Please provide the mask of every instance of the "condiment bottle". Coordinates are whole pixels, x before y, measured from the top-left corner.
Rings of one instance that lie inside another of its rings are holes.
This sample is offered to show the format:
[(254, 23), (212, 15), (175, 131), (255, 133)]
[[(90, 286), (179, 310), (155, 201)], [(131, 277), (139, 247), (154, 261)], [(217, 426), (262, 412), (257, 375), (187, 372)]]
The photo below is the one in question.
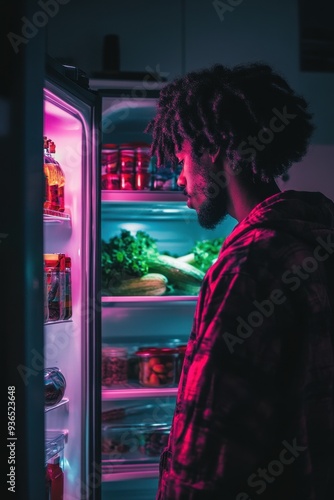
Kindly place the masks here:
[(58, 209), (60, 212), (64, 212), (65, 206), (65, 176), (64, 172), (59, 163), (56, 159), (56, 146), (55, 144), (52, 140), (49, 145), (50, 154), (52, 159), (53, 159), (56, 171), (57, 178), (58, 192), (58, 201), (59, 207)]
[(64, 492), (64, 474), (60, 464), (60, 457), (56, 456), (55, 458), (51, 459), (49, 463), (47, 463), (47, 469), (48, 475), (51, 481), (51, 497), (50, 495), (51, 500), (63, 500)]
[(72, 316), (72, 290), (71, 269), (71, 258), (67, 256), (65, 256), (65, 303), (64, 320), (69, 320)]
[(50, 138), (47, 141), (48, 146), (47, 151), (48, 151), (47, 162), (44, 166), (48, 171), (49, 201), (50, 204), (49, 209), (55, 211), (59, 211), (60, 205), (59, 201), (58, 182), (58, 173), (57, 166), (55, 160), (50, 153), (50, 146), (52, 142)]
[(47, 284), (48, 301), (49, 317), (49, 321), (56, 321), (64, 319), (65, 311), (65, 254), (55, 254), (44, 254), (44, 261)]

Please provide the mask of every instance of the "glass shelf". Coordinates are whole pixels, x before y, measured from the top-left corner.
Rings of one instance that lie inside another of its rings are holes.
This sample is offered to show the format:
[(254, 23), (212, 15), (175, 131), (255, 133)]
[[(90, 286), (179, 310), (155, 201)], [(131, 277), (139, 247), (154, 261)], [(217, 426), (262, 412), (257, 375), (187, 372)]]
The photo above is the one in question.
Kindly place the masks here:
[(142, 191), (110, 190), (101, 190), (101, 201), (105, 203), (112, 202), (175, 202), (180, 201), (186, 204), (186, 198), (182, 191), (166, 191), (162, 190), (150, 191)]
[(153, 478), (158, 477), (159, 473), (159, 463), (143, 464), (124, 464), (120, 465), (108, 464), (108, 462), (102, 461), (102, 481), (105, 482), (117, 481), (134, 479)]
[(102, 401), (122, 400), (135, 399), (149, 398), (171, 396), (177, 396), (178, 387), (164, 387), (148, 388), (140, 386), (137, 387), (133, 386), (123, 387), (121, 388), (102, 388)]
[(155, 296), (151, 296), (105, 296), (101, 297), (101, 301), (103, 306), (111, 306), (115, 303), (147, 303), (149, 304), (153, 302), (163, 303), (165, 302), (175, 304), (175, 302), (182, 302), (180, 303), (189, 302), (196, 302), (199, 296), (189, 296), (169, 295)]

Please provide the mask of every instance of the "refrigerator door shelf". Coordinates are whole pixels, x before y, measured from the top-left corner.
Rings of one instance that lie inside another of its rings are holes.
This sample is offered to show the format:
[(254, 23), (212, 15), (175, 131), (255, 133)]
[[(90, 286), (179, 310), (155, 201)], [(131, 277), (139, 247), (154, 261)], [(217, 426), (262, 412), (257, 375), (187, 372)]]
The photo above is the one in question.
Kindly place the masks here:
[(69, 399), (67, 398), (63, 398), (60, 402), (52, 406), (45, 406), (45, 413), (50, 411), (55, 410), (60, 407), (68, 404), (69, 403)]
[(63, 450), (68, 438), (68, 433), (67, 429), (62, 431), (47, 431), (45, 438), (45, 462), (47, 462), (51, 459), (56, 455), (60, 454)]
[(102, 401), (123, 400), (133, 399), (134, 400), (148, 398), (176, 396), (177, 394), (178, 387), (152, 388), (147, 388), (139, 386), (137, 387), (124, 388), (114, 389), (102, 389)]
[(46, 223), (59, 223), (69, 225), (71, 224), (71, 216), (70, 212), (58, 212), (51, 210), (47, 209), (43, 209), (43, 222)]

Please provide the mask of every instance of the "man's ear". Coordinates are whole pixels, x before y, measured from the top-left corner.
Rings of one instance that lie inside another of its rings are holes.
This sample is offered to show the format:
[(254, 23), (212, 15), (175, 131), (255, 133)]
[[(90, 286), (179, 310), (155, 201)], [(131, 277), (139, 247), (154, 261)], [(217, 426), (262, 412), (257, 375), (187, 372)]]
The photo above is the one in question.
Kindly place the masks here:
[(212, 163), (215, 163), (219, 156), (221, 151), (220, 147), (213, 152), (210, 152), (209, 155), (212, 161)]

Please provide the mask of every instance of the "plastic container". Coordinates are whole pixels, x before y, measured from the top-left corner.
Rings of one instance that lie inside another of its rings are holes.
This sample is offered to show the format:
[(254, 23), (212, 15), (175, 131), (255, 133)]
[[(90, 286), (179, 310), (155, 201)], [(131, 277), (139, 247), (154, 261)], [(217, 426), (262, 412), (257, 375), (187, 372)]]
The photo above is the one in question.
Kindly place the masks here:
[(148, 458), (152, 458), (157, 461), (167, 444), (170, 431), (170, 425), (157, 423), (148, 425), (138, 423), (140, 424), (125, 424), (117, 426), (114, 425), (102, 431), (102, 454), (108, 455), (109, 460), (119, 461), (125, 458), (128, 460), (144, 460)]
[(173, 386), (176, 381), (177, 358), (178, 354), (176, 349), (172, 348), (155, 348), (141, 348), (136, 353), (139, 359), (139, 383), (144, 386), (153, 387), (160, 387)]
[(117, 347), (103, 346), (102, 349), (102, 385), (107, 387), (115, 385), (120, 385), (128, 383), (128, 360), (127, 349), (122, 347)]

